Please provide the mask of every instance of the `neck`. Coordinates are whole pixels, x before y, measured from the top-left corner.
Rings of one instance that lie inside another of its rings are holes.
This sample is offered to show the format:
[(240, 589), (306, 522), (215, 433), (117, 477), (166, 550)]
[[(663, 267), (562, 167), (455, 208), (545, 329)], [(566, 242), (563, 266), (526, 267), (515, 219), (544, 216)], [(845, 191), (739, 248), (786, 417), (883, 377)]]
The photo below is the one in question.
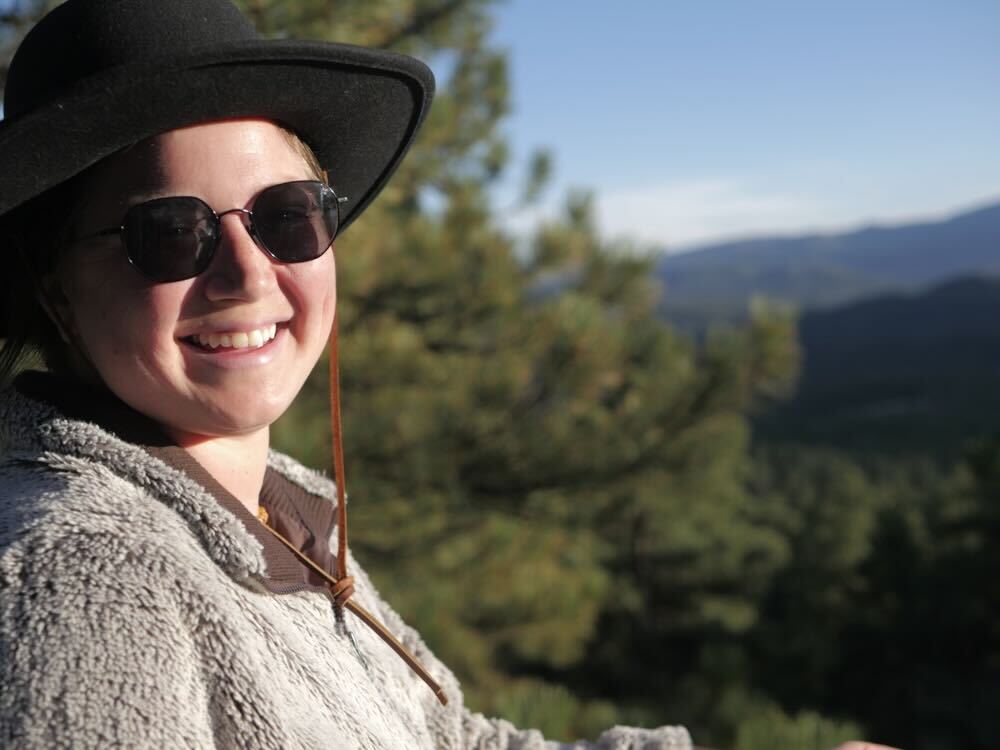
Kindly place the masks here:
[(174, 433), (170, 436), (211, 474), (213, 478), (240, 501), (256, 517), (259, 506), (259, 498), (267, 465), (269, 442), (269, 430), (265, 427), (260, 430), (242, 435), (208, 438)]

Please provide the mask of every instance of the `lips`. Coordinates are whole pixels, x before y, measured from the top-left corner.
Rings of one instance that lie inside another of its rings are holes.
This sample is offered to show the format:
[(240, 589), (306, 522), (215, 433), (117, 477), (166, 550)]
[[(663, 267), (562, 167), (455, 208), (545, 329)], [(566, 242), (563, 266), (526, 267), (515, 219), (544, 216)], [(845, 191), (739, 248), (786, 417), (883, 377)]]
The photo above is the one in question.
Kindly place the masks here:
[(220, 333), (195, 334), (184, 339), (184, 340), (201, 349), (210, 351), (219, 350), (257, 349), (262, 347), (274, 338), (277, 332), (277, 324), (271, 324), (263, 327), (244, 331), (231, 331)]

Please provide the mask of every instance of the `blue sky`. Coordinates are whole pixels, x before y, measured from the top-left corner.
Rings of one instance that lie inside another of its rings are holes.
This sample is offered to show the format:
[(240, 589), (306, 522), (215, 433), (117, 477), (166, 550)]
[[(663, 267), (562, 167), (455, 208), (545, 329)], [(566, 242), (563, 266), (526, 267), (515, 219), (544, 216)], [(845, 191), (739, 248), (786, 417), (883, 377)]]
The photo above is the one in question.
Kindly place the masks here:
[(570, 187), (589, 188), (595, 192), (599, 224), (605, 234), (678, 249), (721, 238), (814, 230), (831, 231), (867, 224), (940, 217), (1000, 199), (1000, 0), (843, 0), (823, 2), (804, 0), (508, 0), (498, 3), (493, 41), (510, 52), (513, 110), (505, 126), (515, 157), (509, 192), (528, 154), (538, 147), (550, 148), (555, 157), (555, 177), (541, 206), (516, 218), (521, 227), (559, 210)]

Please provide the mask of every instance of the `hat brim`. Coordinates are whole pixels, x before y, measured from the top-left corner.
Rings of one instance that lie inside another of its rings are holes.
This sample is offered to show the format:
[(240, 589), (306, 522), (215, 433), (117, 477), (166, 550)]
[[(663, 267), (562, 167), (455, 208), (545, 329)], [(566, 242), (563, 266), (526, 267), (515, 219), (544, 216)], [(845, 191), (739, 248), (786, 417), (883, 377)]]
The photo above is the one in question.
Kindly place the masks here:
[(0, 125), (0, 215), (70, 178), (109, 155), (144, 138), (197, 122), (245, 116), (257, 116), (277, 120), (298, 133), (315, 151), (337, 194), (348, 199), (342, 207), (341, 228), (345, 228), (369, 205), (398, 166), (428, 111), (435, 86), (430, 70), (414, 58), (348, 45), (312, 42), (255, 40), (224, 45), (176, 59), (161, 59), (114, 70), (89, 78), (58, 100)]

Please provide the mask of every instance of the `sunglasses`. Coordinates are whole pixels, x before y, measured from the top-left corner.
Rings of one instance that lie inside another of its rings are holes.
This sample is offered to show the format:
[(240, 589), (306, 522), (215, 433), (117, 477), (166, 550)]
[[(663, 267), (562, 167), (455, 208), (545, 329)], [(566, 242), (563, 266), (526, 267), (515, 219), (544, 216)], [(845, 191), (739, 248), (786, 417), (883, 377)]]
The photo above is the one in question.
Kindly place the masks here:
[(221, 217), (231, 213), (244, 214), (249, 222), (249, 233), (257, 245), (271, 257), (283, 263), (300, 263), (320, 258), (332, 244), (339, 226), (339, 205), (348, 199), (338, 197), (332, 188), (320, 181), (293, 181), (270, 186), (257, 195), (251, 210), (236, 208), (217, 213), (200, 198), (186, 196), (164, 197), (137, 204), (128, 209), (119, 227), (105, 229), (81, 239), (120, 234), (129, 262), (143, 275), (155, 282), (179, 281), (197, 276), (209, 266), (222, 237)]

